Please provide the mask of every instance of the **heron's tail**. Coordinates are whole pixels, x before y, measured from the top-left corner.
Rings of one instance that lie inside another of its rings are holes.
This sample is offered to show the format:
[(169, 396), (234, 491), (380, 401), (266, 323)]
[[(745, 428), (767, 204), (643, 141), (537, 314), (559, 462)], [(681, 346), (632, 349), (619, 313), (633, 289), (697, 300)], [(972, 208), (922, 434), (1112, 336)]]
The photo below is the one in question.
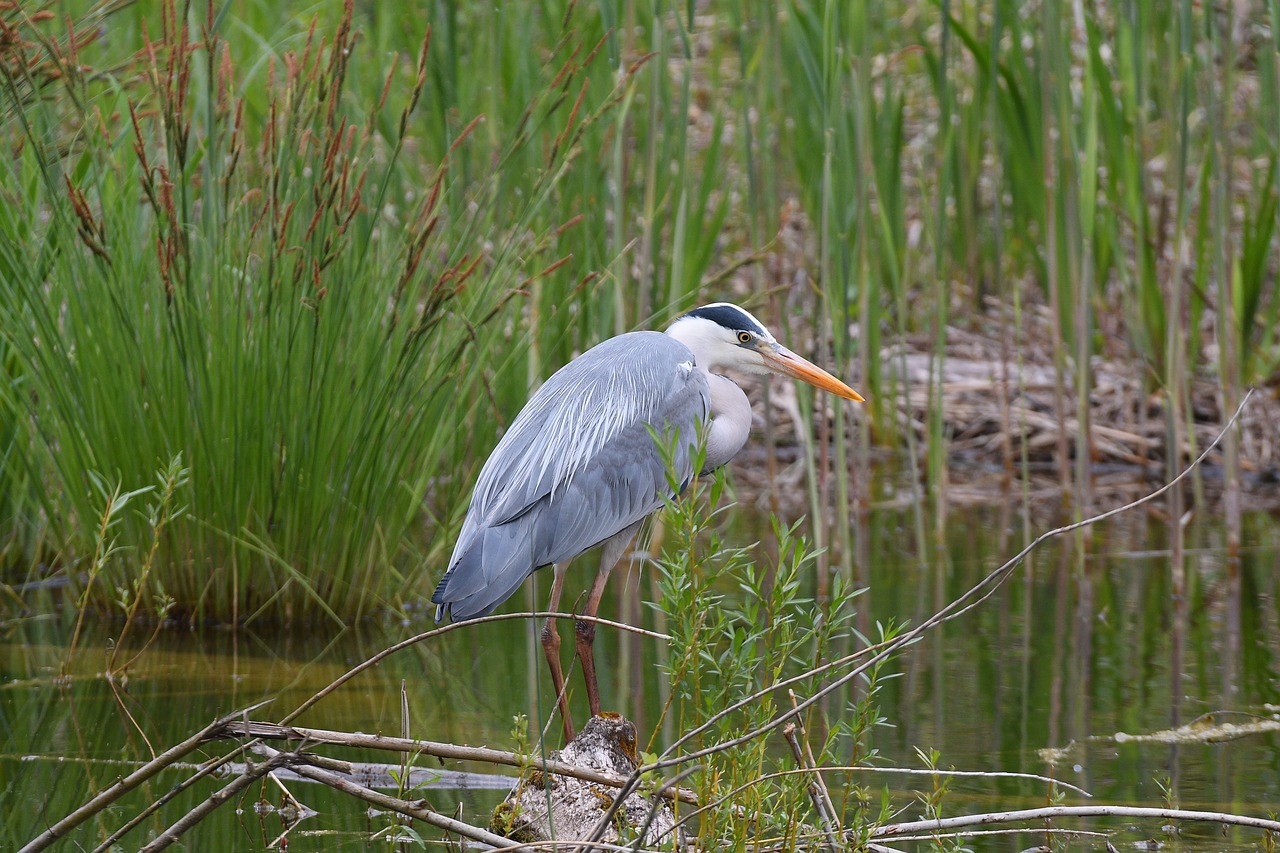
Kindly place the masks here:
[(441, 623), (450, 610), (449, 604), (444, 600), (442, 592), (445, 588), (449, 577), (448, 572), (444, 577), (433, 594), (431, 601), (436, 604), (434, 619), (435, 623)]
[(488, 615), (514, 593), (536, 568), (530, 556), (528, 537), (514, 525), (509, 524), (481, 530), (469, 546), (454, 554), (455, 558), (430, 599), (436, 606), (435, 618), (438, 623), (447, 615), (453, 622)]

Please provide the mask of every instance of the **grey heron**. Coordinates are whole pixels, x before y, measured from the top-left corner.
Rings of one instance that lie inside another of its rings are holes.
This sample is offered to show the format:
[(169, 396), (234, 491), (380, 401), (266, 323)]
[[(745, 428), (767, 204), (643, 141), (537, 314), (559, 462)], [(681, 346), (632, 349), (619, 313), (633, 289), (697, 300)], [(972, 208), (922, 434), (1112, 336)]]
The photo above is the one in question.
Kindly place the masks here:
[[(583, 613), (594, 618), (609, 574), (641, 524), (671, 496), (666, 459), (652, 432), (675, 435), (672, 463), (681, 484), (691, 479), (700, 440), (704, 443), (702, 474), (728, 463), (746, 443), (753, 414), (745, 392), (721, 371), (728, 369), (747, 374), (780, 373), (857, 402), (864, 398), (840, 380), (781, 345), (754, 316), (734, 304), (714, 302), (677, 318), (665, 332), (637, 331), (611, 338), (588, 350), (553, 374), (521, 410), (482, 468), (448, 568), (433, 595), (438, 623), (446, 614), (456, 621), (487, 615), (508, 598), (539, 568), (554, 565), (549, 611), (557, 610), (569, 561), (594, 546), (602, 546), (599, 568), (586, 601)], [(573, 737), (559, 655), (560, 641), (554, 618), (547, 618), (541, 636), (567, 740)], [(601, 712), (592, 648), (596, 623), (578, 620), (575, 634), (592, 716)]]

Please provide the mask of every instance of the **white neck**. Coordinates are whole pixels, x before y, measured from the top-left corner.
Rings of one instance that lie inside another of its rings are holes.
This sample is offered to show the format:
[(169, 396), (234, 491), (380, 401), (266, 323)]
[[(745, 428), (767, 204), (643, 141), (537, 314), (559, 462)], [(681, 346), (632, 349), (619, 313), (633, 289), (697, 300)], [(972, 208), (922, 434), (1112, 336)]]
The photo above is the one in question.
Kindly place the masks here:
[(734, 344), (725, 328), (705, 318), (683, 317), (667, 329), (667, 334), (686, 346), (694, 356), (696, 369), (707, 373), (710, 413), (706, 438), (706, 472), (725, 464), (737, 454), (747, 440), (751, 423), (751, 409), (749, 401), (740, 387), (720, 372), (727, 368), (749, 372), (758, 372), (749, 361), (741, 357), (744, 351)]

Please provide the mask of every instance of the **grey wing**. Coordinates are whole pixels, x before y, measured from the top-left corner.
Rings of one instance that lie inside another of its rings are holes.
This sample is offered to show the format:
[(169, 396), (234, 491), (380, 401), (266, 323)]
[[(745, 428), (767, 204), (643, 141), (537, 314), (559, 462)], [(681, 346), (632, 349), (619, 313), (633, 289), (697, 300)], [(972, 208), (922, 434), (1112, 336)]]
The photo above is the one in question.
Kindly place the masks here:
[(709, 393), (704, 372), (694, 369), (692, 353), (681, 344), (663, 333), (637, 332), (610, 339), (580, 356), (552, 376), (525, 406), (482, 469), (449, 568), (433, 596), (438, 618), (446, 610), (457, 620), (487, 614), (505, 600), (539, 567), (567, 560), (635, 524), (661, 506), (670, 490), (665, 462), (649, 430), (675, 435), (673, 465), (681, 483), (692, 474), (692, 460), (700, 430), (708, 415)]

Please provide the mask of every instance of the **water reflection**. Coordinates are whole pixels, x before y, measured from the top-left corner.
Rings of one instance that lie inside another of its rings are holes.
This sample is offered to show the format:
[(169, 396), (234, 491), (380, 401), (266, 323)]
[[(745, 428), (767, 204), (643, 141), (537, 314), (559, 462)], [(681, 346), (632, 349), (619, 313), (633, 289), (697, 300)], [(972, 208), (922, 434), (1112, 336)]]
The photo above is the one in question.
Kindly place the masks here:
[[(1109, 802), (1226, 810), (1265, 815), (1280, 801), (1280, 740), (1273, 734), (1213, 745), (1116, 744), (1108, 735), (1159, 730), (1223, 708), (1270, 716), (1280, 701), (1275, 518), (1249, 514), (1238, 560), (1228, 559), (1222, 530), (1209, 518), (1192, 518), (1185, 531), (1180, 584), (1167, 523), (1140, 513), (1052, 542), (981, 606), (936, 630), (897, 659), (877, 698), (889, 725), (873, 732), (870, 743), (886, 765), (919, 767), (914, 748), (940, 750), (944, 767), (1047, 772), (1036, 750), (1075, 741), (1075, 752), (1052, 772)], [(100, 676), (116, 625), (96, 624), (82, 640), (69, 679), (59, 681), (71, 626), (61, 617), (12, 621), (0, 642), (0, 814), (0, 849), (13, 849), (125, 772), (117, 765), (90, 761), (143, 760), (223, 713), (272, 698), (257, 718), (278, 719), (354, 664), (430, 624), (391, 622), (343, 630), (321, 625), (305, 631), (162, 631), (119, 686)], [(434, 740), (512, 748), (513, 716), (549, 721), (554, 703), (533, 624), (510, 622), (457, 631), (400, 653), (338, 690), (297, 722), (323, 728), (402, 733), (400, 683), (407, 685), (409, 734)], [(970, 588), (1024, 541), (1023, 521), (1015, 507), (951, 508), (942, 542), (921, 546), (912, 506), (891, 504), (868, 511), (852, 564), (871, 581), (857, 623), (868, 632), (879, 622), (917, 623)], [(633, 717), (643, 734), (653, 730), (666, 695), (657, 669), (667, 651), (651, 641), (600, 630), (601, 688), (607, 704)], [(294, 850), (362, 849), (383, 819), (314, 785), (290, 784), (295, 796), (320, 814), (290, 842)], [(258, 797), (278, 803), (279, 790), (264, 784), (199, 829), (192, 842), (220, 840), (221, 849), (263, 849), (281, 831), (279, 817), (252, 809)], [(948, 813), (1043, 805), (1044, 787), (1013, 779), (954, 781)], [(643, 600), (654, 595), (652, 571), (637, 566), (615, 578), (601, 615), (662, 630)], [(89, 848), (179, 779), (170, 773), (77, 833), (74, 842)], [(429, 793), (433, 809), (451, 814), (458, 802), (477, 823), (498, 798), (493, 792)], [(1187, 827), (1183, 842), (1261, 849), (1257, 834)], [(134, 847), (208, 795), (208, 786), (177, 802), (125, 840)], [(1043, 839), (1031, 833), (975, 843), (976, 848), (1018, 850)], [(569, 674), (579, 721), (587, 714), (578, 672)], [(544, 601), (548, 577), (526, 591), (529, 608)], [(851, 691), (826, 707), (835, 717), (859, 697)], [(888, 783), (897, 794), (929, 782), (897, 777)], [(349, 760), (387, 761), (387, 756), (342, 753)], [(669, 718), (654, 743), (673, 739)], [(743, 530), (742, 542), (766, 532)], [(213, 745), (198, 760), (221, 754)]]

